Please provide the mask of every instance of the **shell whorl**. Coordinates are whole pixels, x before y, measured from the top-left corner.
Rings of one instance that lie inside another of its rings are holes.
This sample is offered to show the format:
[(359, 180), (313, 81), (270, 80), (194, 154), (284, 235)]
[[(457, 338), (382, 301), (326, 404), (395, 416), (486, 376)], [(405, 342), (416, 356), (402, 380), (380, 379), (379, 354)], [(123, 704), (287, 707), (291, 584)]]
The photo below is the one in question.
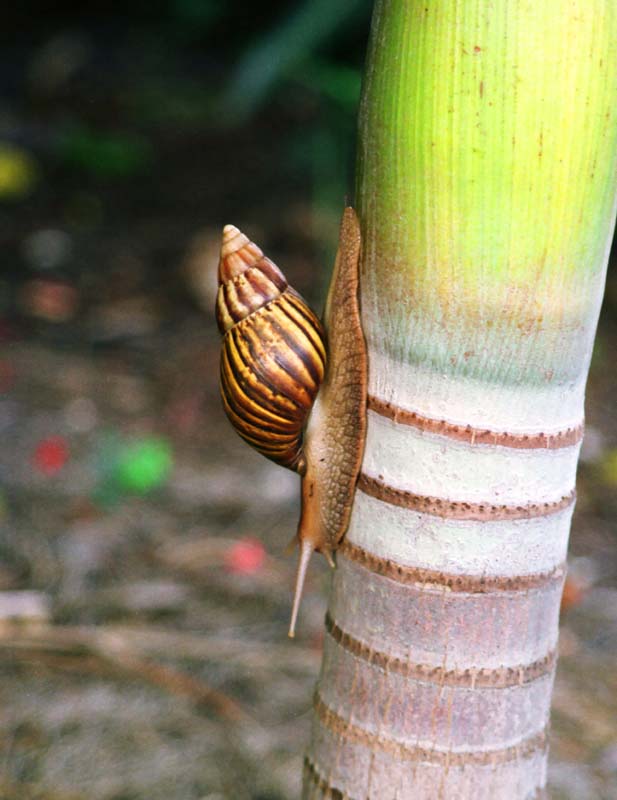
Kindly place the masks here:
[(233, 225), (224, 227), (219, 268), (219, 287), (216, 306), (217, 323), (223, 336), (220, 371), (220, 385), (224, 408), (235, 429), (244, 440), (271, 460), (302, 473), (304, 469), (302, 450), (303, 430), (324, 375), (326, 359), (323, 328), (319, 320), (299, 294), (289, 286), (281, 271), (259, 248)]
[(220, 330), (223, 334), (241, 320), (279, 296), (287, 287), (287, 281), (277, 266), (264, 255), (260, 248), (233, 225), (226, 225), (223, 234), (218, 274), (219, 286), (216, 308), (217, 322)]

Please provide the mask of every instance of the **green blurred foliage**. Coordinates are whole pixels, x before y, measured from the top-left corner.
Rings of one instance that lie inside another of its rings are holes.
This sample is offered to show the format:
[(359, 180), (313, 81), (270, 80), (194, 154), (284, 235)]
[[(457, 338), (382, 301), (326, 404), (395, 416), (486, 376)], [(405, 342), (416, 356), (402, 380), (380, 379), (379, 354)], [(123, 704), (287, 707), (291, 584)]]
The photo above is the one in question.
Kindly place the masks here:
[(329, 99), (347, 113), (355, 115), (359, 103), (361, 87), (361, 74), (359, 69), (336, 63), (314, 59), (307, 59), (300, 69), (292, 73), (294, 80), (319, 93), (325, 98)]
[(153, 160), (152, 148), (144, 137), (129, 133), (125, 134), (113, 132), (92, 131), (81, 125), (77, 124), (63, 131), (58, 137), (57, 146), (59, 155), (70, 165), (82, 168), (86, 171), (101, 176), (121, 177), (144, 171)]
[[(229, 130), (240, 138), (258, 124), (257, 140), (277, 128), (281, 143), (280, 176), (308, 186), (316, 218), (324, 219), (339, 209), (352, 186), (356, 119), (365, 49), (372, 6), (371, 0), (348, 0), (343, 4), (326, 0), (272, 1), (258, 4), (212, 0), (157, 0), (127, 4), (120, 10), (100, 0), (78, 6), (62, 1), (48, 8), (29, 2), (8, 6), (3, 15), (4, 56), (0, 51), (0, 90), (4, 79), (8, 113), (0, 117), (0, 138), (7, 123), (7, 143), (19, 150), (0, 159), (0, 196), (15, 201), (24, 201), (66, 181), (64, 197), (80, 176), (94, 193), (131, 179), (155, 178), (169, 163), (169, 150), (191, 140), (218, 141)], [(318, 238), (327, 241), (333, 237), (319, 230)], [(20, 124), (13, 128), (11, 113)]]
[(208, 30), (212, 23), (218, 19), (224, 12), (225, 5), (217, 0), (172, 0), (171, 4), (172, 14), (176, 21), (180, 25), (185, 25), (194, 31), (195, 29), (203, 31)]
[[(241, 57), (226, 91), (224, 105), (245, 120), (263, 101), (270, 90), (289, 75), (291, 70), (301, 68), (337, 34), (343, 32), (349, 19), (365, 11), (368, 4), (365, 0), (348, 0), (344, 3), (337, 3), (330, 0), (305, 0), (272, 28), (248, 43), (246, 51)], [(349, 68), (338, 71), (334, 64), (327, 64), (328, 69), (321, 72), (322, 78), (334, 79), (339, 91), (348, 78)]]

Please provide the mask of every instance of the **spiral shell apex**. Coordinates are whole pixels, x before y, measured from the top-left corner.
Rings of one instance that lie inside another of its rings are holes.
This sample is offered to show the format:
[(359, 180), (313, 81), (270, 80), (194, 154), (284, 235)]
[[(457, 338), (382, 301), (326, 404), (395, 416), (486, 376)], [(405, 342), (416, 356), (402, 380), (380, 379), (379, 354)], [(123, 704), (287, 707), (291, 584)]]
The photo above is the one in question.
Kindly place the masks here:
[(302, 473), (305, 465), (302, 449), (303, 431), (324, 375), (326, 360), (324, 331), (319, 320), (300, 295), (289, 285), (279, 268), (263, 254), (262, 250), (232, 224), (224, 227), (219, 268), (219, 286), (216, 305), (216, 319), (223, 338), (220, 368), (221, 393), (226, 414), (239, 435), (250, 445), (274, 462)]

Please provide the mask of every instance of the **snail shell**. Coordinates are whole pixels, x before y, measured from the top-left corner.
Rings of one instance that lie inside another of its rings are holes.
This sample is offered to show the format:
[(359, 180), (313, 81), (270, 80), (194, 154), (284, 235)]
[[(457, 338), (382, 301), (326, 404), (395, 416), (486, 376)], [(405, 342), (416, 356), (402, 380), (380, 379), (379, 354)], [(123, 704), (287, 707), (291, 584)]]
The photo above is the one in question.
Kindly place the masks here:
[(232, 224), (224, 227), (218, 277), (219, 283), (216, 306), (216, 318), (223, 340), (220, 368), (220, 383), (224, 409), (237, 433), (250, 445), (275, 462), (303, 474), (306, 467), (302, 446), (303, 430), (324, 376), (326, 362), (325, 335), (320, 321), (297, 292), (289, 286), (283, 274), (261, 249)]

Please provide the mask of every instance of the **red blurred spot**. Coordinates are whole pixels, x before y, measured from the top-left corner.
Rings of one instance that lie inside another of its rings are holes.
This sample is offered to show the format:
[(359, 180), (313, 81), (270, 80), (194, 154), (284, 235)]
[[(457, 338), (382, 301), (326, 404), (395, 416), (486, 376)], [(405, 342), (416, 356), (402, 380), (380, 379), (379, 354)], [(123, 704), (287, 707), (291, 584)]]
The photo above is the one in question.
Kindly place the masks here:
[(574, 576), (568, 575), (565, 581), (561, 601), (561, 613), (579, 605), (584, 598), (586, 591), (584, 584)]
[(259, 540), (248, 537), (237, 542), (228, 549), (225, 555), (225, 566), (231, 572), (238, 574), (253, 574), (257, 572), (263, 567), (266, 555), (265, 550), (262, 544)]
[(33, 461), (35, 468), (40, 472), (46, 475), (51, 476), (60, 471), (67, 462), (69, 455), (69, 451), (67, 443), (62, 437), (57, 436), (53, 436), (42, 440), (38, 444), (34, 452)]
[(72, 318), (76, 312), (79, 299), (77, 290), (70, 284), (58, 281), (35, 279), (25, 283), (21, 288), (19, 299), (22, 309), (28, 314), (52, 323), (61, 323), (66, 322)]

